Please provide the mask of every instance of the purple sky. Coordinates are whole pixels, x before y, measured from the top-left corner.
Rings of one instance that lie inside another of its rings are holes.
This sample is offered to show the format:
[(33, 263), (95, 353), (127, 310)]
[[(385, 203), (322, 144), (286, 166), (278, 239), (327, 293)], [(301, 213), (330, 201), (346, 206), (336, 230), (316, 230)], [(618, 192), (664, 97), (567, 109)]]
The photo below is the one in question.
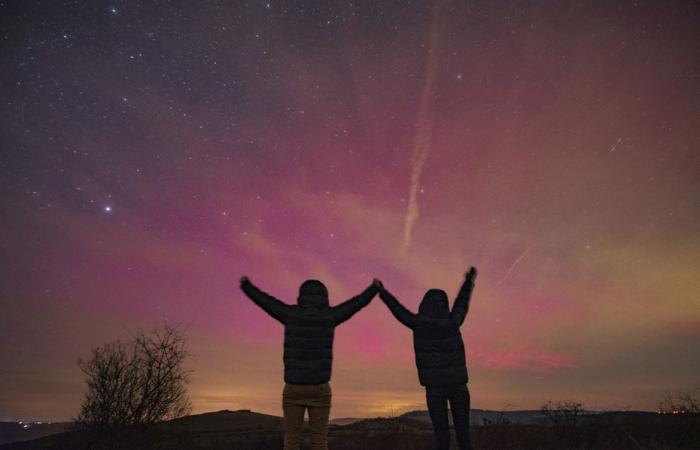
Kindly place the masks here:
[[(550, 399), (580, 400), (589, 408), (654, 409), (666, 395), (700, 390), (700, 276), (700, 9), (697, 2), (512, 2), (498, 1), (372, 2), (151, 2), (126, 0), (75, 5), (71, 2), (0, 1), (1, 42), (0, 167), (0, 419), (67, 419), (77, 413), (84, 385), (76, 360), (91, 348), (165, 321), (186, 325), (193, 381), (190, 390), (195, 412), (244, 408), (281, 415), (282, 327), (256, 307), (238, 290), (238, 277), (247, 275), (264, 290), (292, 303), (302, 280), (315, 277), (327, 283), (333, 305), (361, 291), (376, 276), (414, 311), (427, 288), (439, 287), (455, 295), (469, 264), (480, 269), (470, 311), (463, 328), (474, 408), (537, 408)], [(426, 408), (413, 361), (411, 336), (377, 300), (336, 331), (332, 416), (375, 416)]]

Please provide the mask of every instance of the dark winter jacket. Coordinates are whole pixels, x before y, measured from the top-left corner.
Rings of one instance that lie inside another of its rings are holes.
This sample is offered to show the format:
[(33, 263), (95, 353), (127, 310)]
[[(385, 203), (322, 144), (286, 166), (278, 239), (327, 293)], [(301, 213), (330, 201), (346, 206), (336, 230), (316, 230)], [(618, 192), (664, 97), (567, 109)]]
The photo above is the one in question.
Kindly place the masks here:
[(284, 349), (284, 379), (286, 383), (306, 385), (321, 384), (330, 380), (333, 353), (332, 351), (335, 327), (348, 319), (371, 301), (378, 291), (376, 287), (370, 286), (360, 294), (334, 307), (329, 306), (328, 293), (324, 284), (316, 280), (306, 280), (300, 287), (297, 305), (286, 304), (262, 291), (248, 281), (242, 283), (241, 287), (245, 294), (270, 315), (285, 326)]
[(469, 303), (474, 284), (469, 279), (462, 285), (451, 312), (449, 308), (447, 294), (438, 288), (427, 291), (420, 305), (418, 315), (409, 311), (388, 291), (382, 290), (379, 295), (393, 314), (400, 322), (413, 330), (413, 341), (420, 384), (427, 387), (448, 386), (467, 383), (468, 379), (464, 346), (460, 329), (468, 311)]

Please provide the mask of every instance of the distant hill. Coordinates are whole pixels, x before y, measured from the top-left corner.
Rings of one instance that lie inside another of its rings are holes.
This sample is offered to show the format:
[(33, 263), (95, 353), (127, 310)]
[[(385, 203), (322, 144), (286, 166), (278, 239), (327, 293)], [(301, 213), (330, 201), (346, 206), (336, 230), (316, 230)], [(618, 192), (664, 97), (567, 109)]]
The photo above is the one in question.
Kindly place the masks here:
[[(281, 417), (257, 413), (246, 410), (233, 411), (224, 410), (220, 411), (188, 416), (157, 424), (144, 437), (146, 448), (218, 448), (219, 442), (235, 448), (237, 444), (247, 441), (268, 442), (272, 443), (282, 440), (283, 432), (283, 425)], [(0, 445), (1, 450), (31, 450), (80, 448), (79, 437), (76, 433), (64, 433), (56, 435), (45, 436), (31, 441), (18, 439), (14, 441), (8, 439), (4, 441), (5, 445)], [(66, 429), (64, 423), (64, 428), (58, 431), (60, 433)], [(275, 448), (273, 443), (270, 448)]]
[(255, 429), (283, 429), (282, 417), (253, 412), (249, 410), (240, 410), (236, 411), (224, 410), (206, 413), (195, 415), (191, 415), (176, 419), (160, 424), (161, 427), (183, 430), (191, 432), (228, 431), (235, 431)]
[(46, 423), (32, 422), (25, 422), (21, 423), (15, 422), (0, 422), (0, 445), (11, 442), (26, 441), (36, 439), (45, 436), (57, 434), (65, 432), (70, 424), (65, 422)]
[[(502, 423), (527, 424), (540, 424), (544, 419), (540, 410), (495, 411), (491, 410), (472, 409), (470, 412), (470, 424), (473, 426), (478, 426)], [(431, 422), (428, 411), (421, 410), (407, 412), (397, 417), (414, 420), (427, 423)], [(338, 425), (342, 426), (365, 420), (361, 418), (340, 418), (329, 421), (333, 425)], [(452, 419), (450, 415), (449, 420), (452, 425)]]
[[(543, 422), (544, 418), (540, 410), (495, 411), (491, 410), (472, 409), (470, 412), (470, 425), (475, 426), (509, 423), (516, 424), (539, 424)], [(430, 423), (430, 419), (428, 411), (412, 411), (401, 415), (403, 417)], [(452, 416), (449, 417), (450, 424), (452, 424)]]
[(355, 422), (359, 421), (364, 419), (354, 418), (336, 418), (338, 419), (333, 419), (328, 422), (332, 425), (336, 425), (341, 426), (348, 425)]

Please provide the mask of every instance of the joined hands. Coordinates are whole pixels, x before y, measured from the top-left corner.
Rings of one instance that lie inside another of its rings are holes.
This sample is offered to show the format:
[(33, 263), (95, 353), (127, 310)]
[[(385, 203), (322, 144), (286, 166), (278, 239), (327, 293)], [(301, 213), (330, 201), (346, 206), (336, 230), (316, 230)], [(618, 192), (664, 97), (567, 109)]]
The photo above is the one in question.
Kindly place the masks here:
[[(477, 275), (477, 271), (475, 267), (471, 266), (465, 275), (465, 278), (473, 283)], [(385, 290), (383, 283), (380, 279), (374, 277), (372, 284), (376, 288), (381, 291)], [(242, 284), (251, 280), (246, 276), (242, 276), (239, 281), (241, 285)]]

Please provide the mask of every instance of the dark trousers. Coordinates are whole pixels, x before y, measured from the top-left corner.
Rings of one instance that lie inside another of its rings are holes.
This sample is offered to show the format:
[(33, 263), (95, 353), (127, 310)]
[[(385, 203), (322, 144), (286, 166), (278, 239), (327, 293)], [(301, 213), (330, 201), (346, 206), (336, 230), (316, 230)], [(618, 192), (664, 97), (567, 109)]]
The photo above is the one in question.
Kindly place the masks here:
[(469, 427), (470, 395), (466, 384), (461, 385), (442, 387), (426, 387), (426, 394), (427, 404), (433, 427), (437, 450), (448, 450), (450, 442), (450, 432), (448, 418), (448, 402), (452, 412), (453, 422), (460, 450), (472, 450)]

